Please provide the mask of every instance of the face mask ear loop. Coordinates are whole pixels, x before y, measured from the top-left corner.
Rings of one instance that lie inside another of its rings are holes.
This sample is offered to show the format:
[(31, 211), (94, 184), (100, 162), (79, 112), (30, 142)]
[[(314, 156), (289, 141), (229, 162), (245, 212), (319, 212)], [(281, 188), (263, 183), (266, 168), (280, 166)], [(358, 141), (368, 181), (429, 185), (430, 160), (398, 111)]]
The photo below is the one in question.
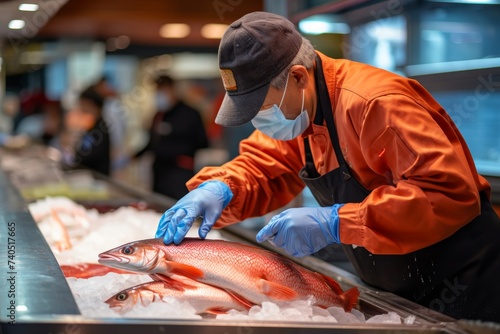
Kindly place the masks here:
[(305, 89), (303, 89), (302, 92), (303, 92), (302, 95), (302, 101), (301, 110), (301, 114), (304, 110), (305, 96)]
[(286, 91), (289, 77), (289, 73), (287, 76), (287, 80), (286, 81), (283, 95), (278, 108), (281, 110), (281, 106), (284, 100), (285, 94), (286, 96)]

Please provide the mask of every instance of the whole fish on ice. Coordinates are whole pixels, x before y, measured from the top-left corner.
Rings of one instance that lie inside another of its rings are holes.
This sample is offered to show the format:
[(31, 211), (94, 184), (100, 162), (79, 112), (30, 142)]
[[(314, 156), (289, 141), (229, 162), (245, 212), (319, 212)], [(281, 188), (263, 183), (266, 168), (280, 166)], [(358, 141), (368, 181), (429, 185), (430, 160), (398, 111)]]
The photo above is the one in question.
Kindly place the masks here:
[(312, 295), (316, 301), (316, 305), (322, 307), (339, 306), (349, 311), (356, 305), (359, 293), (356, 287), (344, 292), (335, 280), (329, 277), (309, 270), (300, 266), (284, 256), (257, 247), (233, 242), (218, 240), (204, 240), (193, 238), (185, 238), (180, 245), (171, 244), (166, 246), (161, 239), (157, 238), (131, 242), (99, 254), (99, 263), (113, 267), (128, 270), (152, 274), (158, 279), (177, 275), (184, 276), (197, 281), (222, 288), (249, 307), (254, 304), (260, 304), (265, 301), (279, 302), (300, 299), (305, 299)]
[(135, 306), (139, 304), (146, 306), (153, 302), (161, 301), (166, 297), (172, 297), (181, 302), (187, 301), (196, 311), (197, 314), (218, 314), (225, 313), (232, 309), (243, 311), (249, 308), (234, 298), (224, 290), (183, 277), (177, 277), (176, 280), (169, 279), (144, 283), (121, 291), (105, 301), (112, 308), (121, 313), (127, 312)]

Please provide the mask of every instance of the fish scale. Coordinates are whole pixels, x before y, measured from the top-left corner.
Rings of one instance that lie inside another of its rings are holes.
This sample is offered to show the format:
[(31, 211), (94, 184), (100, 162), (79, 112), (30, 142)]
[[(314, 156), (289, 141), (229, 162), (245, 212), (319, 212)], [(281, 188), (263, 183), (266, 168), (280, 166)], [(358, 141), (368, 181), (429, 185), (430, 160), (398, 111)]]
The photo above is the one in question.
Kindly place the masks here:
[[(204, 283), (225, 289), (236, 298), (247, 305), (260, 304), (265, 301), (279, 302), (314, 297), (317, 305), (323, 307), (340, 306), (349, 311), (357, 302), (359, 292), (356, 287), (344, 292), (337, 283), (331, 278), (304, 268), (282, 255), (254, 246), (234, 242), (219, 240), (204, 240), (186, 237), (180, 245), (165, 245), (161, 239), (151, 239), (135, 241), (112, 249), (99, 255), (99, 262), (112, 267), (154, 274), (158, 277), (170, 277), (174, 275), (180, 275)], [(143, 258), (148, 258), (155, 266), (151, 267), (143, 263)]]

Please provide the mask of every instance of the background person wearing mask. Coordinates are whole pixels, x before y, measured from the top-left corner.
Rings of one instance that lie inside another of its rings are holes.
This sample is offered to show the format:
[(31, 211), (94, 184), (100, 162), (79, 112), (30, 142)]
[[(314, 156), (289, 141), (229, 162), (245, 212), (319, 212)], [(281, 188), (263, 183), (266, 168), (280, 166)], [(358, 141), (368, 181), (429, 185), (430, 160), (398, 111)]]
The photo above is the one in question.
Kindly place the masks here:
[(112, 171), (116, 171), (122, 169), (127, 162), (125, 149), (127, 129), (125, 107), (122, 102), (120, 96), (112, 86), (106, 76), (102, 76), (94, 85), (95, 89), (103, 98), (104, 103), (102, 110), (102, 116), (106, 123), (109, 129), (111, 144), (111, 161)]
[(134, 156), (138, 157), (149, 150), (154, 153), (153, 167), (153, 191), (163, 194), (172, 198), (178, 199), (187, 194), (188, 190), (185, 184), (194, 174), (194, 158), (196, 150), (208, 147), (208, 139), (200, 113), (195, 109), (189, 106), (178, 97), (174, 80), (170, 76), (161, 75), (155, 80), (156, 86), (156, 92), (155, 99), (157, 112), (153, 120), (149, 133), (149, 141), (146, 147)]
[(453, 317), (500, 321), (500, 287), (497, 282), (500, 275), (500, 220), (490, 206), (490, 185), (477, 172), (471, 155), (463, 138), (447, 113), (419, 83), (386, 71), (353, 61), (329, 58), (314, 49), (310, 42), (301, 36), (290, 21), (272, 13), (257, 12), (246, 15), (229, 26), (219, 46), (219, 65), (226, 95), (215, 121), (226, 126), (237, 126), (251, 121), (258, 130), (240, 144), (240, 155), (220, 167), (206, 167), (187, 183), (191, 192), (166, 211), (160, 221), (156, 235), (168, 243), (181, 241), (197, 217), (204, 216), (198, 233), (203, 239), (214, 224), (221, 227), (283, 207), (308, 186), (321, 207), (289, 209), (275, 216), (257, 235), (258, 242), (267, 240), (294, 256), (310, 255), (330, 245), (341, 244), (361, 279), (375, 287), (386, 290)]
[(109, 130), (102, 116), (102, 110), (104, 102), (103, 97), (96, 91), (95, 87), (91, 86), (83, 91), (79, 96), (76, 107), (66, 115), (65, 124), (65, 132), (62, 139), (63, 161), (67, 166), (74, 169), (82, 168), (87, 168), (108, 176), (110, 175), (111, 161), (111, 148)]

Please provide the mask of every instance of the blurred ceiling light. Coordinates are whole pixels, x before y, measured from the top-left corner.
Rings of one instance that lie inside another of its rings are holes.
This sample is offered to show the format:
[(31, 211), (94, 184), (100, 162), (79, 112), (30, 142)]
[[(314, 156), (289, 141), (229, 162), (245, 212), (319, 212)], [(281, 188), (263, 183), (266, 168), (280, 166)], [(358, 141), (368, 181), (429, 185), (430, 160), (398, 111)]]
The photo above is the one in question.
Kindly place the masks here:
[(122, 35), (118, 37), (117, 36), (115, 44), (117, 49), (123, 49), (127, 48), (130, 44), (130, 39), (129, 37), (125, 35)]
[(202, 27), (201, 31), (201, 35), (205, 38), (210, 39), (221, 39), (228, 26), (229, 25), (223, 24), (215, 24), (211, 23), (213, 24), (206, 24)]
[(39, 7), (39, 5), (37, 4), (27, 3), (23, 3), (19, 5), (18, 9), (21, 11), (37, 11)]
[(348, 24), (342, 21), (338, 16), (332, 15), (314, 15), (300, 21), (298, 25), (301, 32), (312, 35), (317, 35), (326, 33), (343, 34), (347, 34), (350, 32), (350, 28)]
[(107, 51), (111, 52), (127, 48), (130, 44), (130, 39), (129, 37), (125, 35), (121, 35), (121, 36), (109, 38), (106, 41), (106, 47)]
[(182, 23), (170, 23), (168, 24), (164, 24), (160, 29), (159, 33), (161, 37), (166, 38), (182, 38), (186, 37), (190, 34), (190, 30), (191, 30), (189, 25)]
[(11, 29), (16, 29), (16, 30), (24, 28), (25, 24), (25, 21), (23, 20), (11, 20), (8, 25), (8, 28)]

